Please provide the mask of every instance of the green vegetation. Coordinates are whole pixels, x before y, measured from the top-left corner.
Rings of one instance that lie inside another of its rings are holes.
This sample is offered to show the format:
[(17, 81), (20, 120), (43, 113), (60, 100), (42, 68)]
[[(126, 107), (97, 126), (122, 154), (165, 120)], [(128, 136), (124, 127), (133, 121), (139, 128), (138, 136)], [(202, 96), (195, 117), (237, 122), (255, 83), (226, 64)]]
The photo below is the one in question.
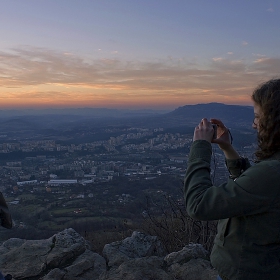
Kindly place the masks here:
[[(92, 184), (85, 187), (70, 186), (66, 187), (53, 187), (54, 192), (38, 191), (34, 191), (32, 186), (25, 185), (8, 197), (6, 201), (10, 202), (16, 199), (19, 203), (9, 205), (15, 224), (13, 230), (0, 230), (0, 237), (2, 241), (12, 237), (24, 238), (28, 235), (28, 239), (38, 239), (50, 236), (56, 232), (70, 227), (73, 228), (82, 235), (86, 232), (89, 237), (98, 232), (106, 232), (109, 236), (113, 237), (112, 232), (115, 232), (115, 237), (119, 235), (121, 236), (128, 235), (131, 230), (136, 229), (141, 229), (141, 225), (144, 221), (143, 214), (147, 206), (145, 197), (149, 196), (153, 197), (153, 201), (159, 203), (164, 200), (164, 194), (168, 193), (176, 198), (181, 196), (178, 187), (182, 183), (181, 179), (175, 176), (165, 175), (155, 177), (153, 180), (140, 179), (134, 180), (129, 177), (114, 177), (113, 181)], [(76, 197), (83, 193), (81, 198)]]

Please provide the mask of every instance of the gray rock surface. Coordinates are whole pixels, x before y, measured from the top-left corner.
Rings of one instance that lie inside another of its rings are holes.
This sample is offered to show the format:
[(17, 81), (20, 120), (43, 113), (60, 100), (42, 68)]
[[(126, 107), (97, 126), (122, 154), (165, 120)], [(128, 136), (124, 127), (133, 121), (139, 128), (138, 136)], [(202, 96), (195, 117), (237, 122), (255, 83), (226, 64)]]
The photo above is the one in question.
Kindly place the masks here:
[(156, 280), (165, 280), (176, 279), (171, 276), (169, 276), (167, 272), (163, 269), (164, 263), (164, 259), (159, 257), (153, 256), (149, 257), (145, 257), (132, 259), (125, 261), (118, 267), (114, 267), (105, 273), (100, 276), (99, 280), (147, 280), (151, 279)]
[(195, 244), (191, 243), (187, 245), (183, 248), (183, 249), (177, 252), (173, 252), (167, 255), (164, 260), (167, 264), (167, 266), (169, 266), (175, 263), (185, 263), (194, 258), (207, 258), (208, 254), (209, 254), (207, 250), (205, 250), (203, 246), (200, 244)]
[(114, 242), (110, 244), (106, 244), (103, 250), (102, 254), (105, 258), (107, 262), (109, 267), (119, 265), (125, 261), (133, 258), (137, 258), (153, 256), (165, 256), (167, 253), (162, 244), (159, 240), (157, 236), (150, 236), (143, 233), (134, 231), (131, 237), (127, 237), (127, 238), (121, 241)]
[(14, 279), (30, 279), (31, 277), (42, 276), (43, 280), (50, 279), (54, 280), (67, 279), (86, 279), (93, 280), (91, 276), (87, 278), (85, 277), (90, 271), (90, 275), (95, 275), (97, 280), (102, 272), (106, 270), (106, 263), (104, 258), (97, 254), (88, 250), (86, 240), (74, 230), (70, 228), (63, 231), (45, 240), (23, 240), (14, 238), (6, 241), (0, 247), (0, 265), (1, 269), (4, 274), (10, 273)]
[(3, 274), (11, 274), (14, 279), (28, 280), (32, 279), (45, 280), (139, 280), (173, 280), (177, 279), (200, 280), (212, 280), (216, 279), (217, 273), (212, 267), (208, 259), (208, 253), (200, 244), (190, 244), (186, 246), (179, 251), (167, 254), (163, 246), (158, 237), (149, 235), (139, 232), (133, 232), (132, 236), (120, 241), (105, 245), (101, 256), (92, 251), (86, 240), (74, 230), (70, 228), (64, 230), (45, 240), (27, 240), (12, 238), (4, 242), (0, 247), (0, 266)]
[(215, 280), (217, 279), (217, 275), (218, 273), (212, 268), (211, 267), (210, 262), (204, 259), (199, 258), (197, 259), (192, 259), (187, 262), (182, 264), (176, 263), (172, 265), (172, 266), (168, 268), (169, 274), (173, 276), (172, 280), (173, 279), (184, 280), (186, 279), (191, 280)]

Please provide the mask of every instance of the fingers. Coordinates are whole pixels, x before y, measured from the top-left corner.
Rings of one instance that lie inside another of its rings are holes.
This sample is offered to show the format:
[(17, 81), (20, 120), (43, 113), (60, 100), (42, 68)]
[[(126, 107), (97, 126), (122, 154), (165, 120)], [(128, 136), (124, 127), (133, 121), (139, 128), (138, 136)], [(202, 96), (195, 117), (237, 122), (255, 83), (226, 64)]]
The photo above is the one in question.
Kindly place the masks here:
[(215, 118), (211, 119), (210, 118), (210, 122), (217, 125), (222, 128), (225, 128), (225, 126), (221, 120), (217, 119), (213, 119)]
[[(203, 118), (196, 127), (195, 126), (193, 141), (201, 139), (202, 140), (206, 140), (211, 143), (215, 143), (219, 145), (221, 147), (219, 148), (231, 145), (232, 140), (231, 139), (231, 135), (228, 129), (220, 119), (215, 119), (213, 118), (208, 121), (207, 118)], [(213, 126), (213, 124), (217, 125), (217, 136), (214, 140), (213, 135), (214, 131)]]
[(210, 123), (207, 119), (208, 118), (203, 118), (200, 123), (200, 124), (205, 125), (206, 125)]
[(195, 128), (194, 130), (193, 141), (200, 140), (205, 140), (211, 143), (211, 139), (213, 138), (213, 125), (205, 118), (203, 118), (200, 122)]

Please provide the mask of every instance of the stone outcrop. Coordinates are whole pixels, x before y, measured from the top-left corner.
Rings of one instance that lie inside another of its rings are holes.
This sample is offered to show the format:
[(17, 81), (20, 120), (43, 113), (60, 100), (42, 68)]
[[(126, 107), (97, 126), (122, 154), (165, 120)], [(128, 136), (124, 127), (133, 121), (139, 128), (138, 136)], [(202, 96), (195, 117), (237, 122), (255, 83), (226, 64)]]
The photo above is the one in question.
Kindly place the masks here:
[(181, 251), (168, 254), (165, 250), (159, 239), (155, 236), (150, 236), (140, 232), (133, 232), (132, 236), (120, 241), (105, 245), (102, 255), (93, 252), (89, 243), (73, 229), (69, 228), (45, 240), (27, 240), (12, 238), (4, 242), (0, 247), (0, 266), (3, 274), (11, 274), (14, 279), (28, 280), (28, 279), (51, 280), (128, 280), (173, 280), (177, 279), (202, 280), (214, 280), (217, 276), (217, 272), (212, 268), (208, 259), (208, 253), (200, 244), (190, 244), (184, 247)]

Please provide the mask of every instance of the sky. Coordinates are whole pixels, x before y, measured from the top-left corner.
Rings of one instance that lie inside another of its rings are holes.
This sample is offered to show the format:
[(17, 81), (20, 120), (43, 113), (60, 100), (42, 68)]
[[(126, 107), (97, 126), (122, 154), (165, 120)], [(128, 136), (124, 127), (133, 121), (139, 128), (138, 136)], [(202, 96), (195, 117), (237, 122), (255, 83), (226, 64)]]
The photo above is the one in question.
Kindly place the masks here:
[(269, 79), (279, 77), (280, 65), (280, 0), (107, 0), (0, 0), (0, 109), (31, 108), (80, 108), (155, 109), (172, 110), (184, 105), (201, 103), (218, 102), (228, 104), (251, 105), (251, 93), (257, 85)]

